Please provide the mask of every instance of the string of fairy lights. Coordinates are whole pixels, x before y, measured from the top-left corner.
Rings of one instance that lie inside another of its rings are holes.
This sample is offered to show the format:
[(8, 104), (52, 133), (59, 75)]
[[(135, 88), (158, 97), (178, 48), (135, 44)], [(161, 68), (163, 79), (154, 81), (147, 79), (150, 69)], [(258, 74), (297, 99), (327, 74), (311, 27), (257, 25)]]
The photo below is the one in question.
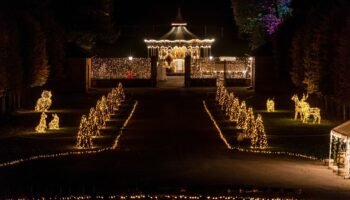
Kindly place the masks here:
[[(301, 158), (313, 160), (320, 160), (316, 157), (303, 154), (284, 151), (273, 151), (266, 149), (268, 147), (261, 148), (257, 148), (252, 145), (251, 144), (250, 148), (235, 147), (230, 144), (223, 133), (220, 127), (208, 108), (205, 101), (203, 101), (203, 105), (206, 112), (210, 118), (217, 130), (221, 139), (229, 150), (236, 150), (241, 152), (252, 153), (264, 154), (279, 155), (284, 155)], [(238, 123), (239, 114), (237, 114), (237, 110), (245, 108), (245, 103), (241, 103), (240, 106), (238, 102), (238, 98), (234, 98), (233, 92), (229, 95), (227, 89), (223, 85), (219, 84), (216, 95), (216, 99), (220, 105), (221, 109), (225, 111), (231, 121)], [(261, 124), (262, 122), (261, 115), (255, 120), (259, 120)], [(252, 113), (252, 109), (248, 109), (248, 113)], [(241, 123), (245, 126), (250, 123)], [(232, 106), (228, 110), (227, 106)], [(266, 133), (264, 131), (265, 137), (266, 139)], [(250, 117), (248, 120), (252, 120)], [(250, 129), (246, 127), (248, 131)], [(274, 101), (273, 104), (274, 107)], [(266, 144), (267, 146), (267, 141)]]
[[(121, 200), (138, 199), (182, 199), (196, 200), (198, 199), (215, 200), (240, 200), (244, 199), (255, 200), (291, 200), (296, 199), (298, 198), (289, 197), (285, 197), (281, 194), (280, 197), (275, 197), (279, 195), (274, 195), (274, 197), (265, 197), (237, 195), (202, 195), (198, 194), (196, 195), (174, 194), (157, 194), (159, 195), (151, 194), (135, 194), (131, 195), (112, 195), (106, 196), (98, 195), (100, 196), (82, 195), (72, 195), (64, 197), (65, 196), (59, 197), (59, 199), (66, 200), (76, 200), (99, 199), (117, 199)], [(44, 197), (39, 197), (36, 199), (57, 199), (57, 195), (55, 198), (49, 198), (42, 196)]]
[(85, 150), (81, 151), (75, 151), (56, 153), (50, 154), (46, 154), (31, 156), (27, 158), (23, 158), (10, 161), (2, 163), (0, 163), (0, 168), (3, 167), (11, 166), (19, 164), (26, 162), (31, 161), (42, 159), (57, 158), (59, 157), (74, 156), (82, 155), (95, 154), (111, 150), (115, 150), (118, 146), (120, 138), (122, 134), (129, 122), (132, 117), (133, 116), (138, 104), (138, 100), (137, 102), (136, 100), (131, 111), (128, 117), (123, 124), (124, 125), (120, 128), (119, 133), (115, 140), (113, 145), (112, 146), (98, 149), (94, 149), (93, 147), (89, 148), (79, 148)]
[(217, 101), (220, 106), (221, 110), (225, 112), (225, 114), (236, 127), (237, 128), (243, 131), (238, 138), (241, 140), (245, 139), (249, 139), (251, 144), (249, 148), (260, 149), (264, 149), (268, 147), (268, 144), (262, 117), (259, 113), (255, 118), (252, 106), (247, 108), (245, 100), (240, 102), (239, 98), (235, 96), (233, 92), (229, 93), (227, 89), (220, 81), (217, 87), (215, 100)]
[(103, 96), (97, 102), (95, 107), (90, 108), (90, 111), (88, 117), (86, 115), (82, 115), (81, 121), (79, 126), (79, 130), (77, 136), (77, 142), (76, 147), (83, 149), (88, 149), (93, 148), (93, 138), (100, 136), (101, 132), (100, 130), (106, 127), (106, 122), (111, 119), (111, 115), (116, 113), (119, 109), (121, 103), (125, 101), (125, 95), (122, 84), (120, 82), (117, 87), (112, 89), (108, 94), (107, 97)]

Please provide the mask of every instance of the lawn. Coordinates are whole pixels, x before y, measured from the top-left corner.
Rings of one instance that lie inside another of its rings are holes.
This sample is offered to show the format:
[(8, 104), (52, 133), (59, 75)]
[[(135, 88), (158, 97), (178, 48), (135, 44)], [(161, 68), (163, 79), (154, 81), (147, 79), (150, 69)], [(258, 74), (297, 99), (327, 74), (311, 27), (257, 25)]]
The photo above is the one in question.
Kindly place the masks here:
[[(321, 124), (314, 124), (312, 123), (304, 124), (299, 120), (294, 120), (294, 104), (289, 100), (287, 96), (281, 96), (279, 102), (277, 102), (277, 110), (273, 113), (266, 112), (264, 105), (266, 97), (257, 95), (253, 95), (251, 96), (246, 96), (240, 97), (240, 100), (246, 100), (248, 106), (252, 106), (254, 110), (255, 115), (260, 114), (262, 115), (268, 140), (269, 150), (274, 151), (282, 151), (294, 153), (299, 153), (323, 159), (328, 157), (329, 143), (329, 134), (331, 129), (339, 124), (341, 122), (326, 120), (328, 119), (322, 119)], [(242, 131), (235, 128), (235, 124), (229, 121), (211, 94), (210, 96), (206, 101), (209, 109), (218, 123), (229, 143), (235, 147), (239, 146), (244, 147), (248, 146), (247, 142), (239, 143), (237, 141), (237, 134)]]
[[(51, 119), (51, 113), (57, 113), (60, 118), (60, 130), (49, 130), (45, 133), (36, 133), (34, 129), (40, 119), (40, 113), (34, 111), (34, 106), (25, 108), (14, 113), (12, 117), (2, 122), (0, 129), (0, 163), (36, 155), (76, 151), (82, 151), (76, 147), (76, 138), (81, 116), (89, 113), (90, 106), (94, 106), (99, 98), (107, 92), (93, 92), (85, 94), (62, 94), (54, 96), (52, 108), (48, 112), (47, 124)], [(133, 106), (134, 100), (130, 99), (123, 103), (117, 114), (112, 116), (111, 120), (107, 122), (107, 127), (101, 131), (101, 136), (93, 138), (94, 148), (102, 148), (111, 146), (119, 133), (118, 129), (120, 128), (128, 116)]]

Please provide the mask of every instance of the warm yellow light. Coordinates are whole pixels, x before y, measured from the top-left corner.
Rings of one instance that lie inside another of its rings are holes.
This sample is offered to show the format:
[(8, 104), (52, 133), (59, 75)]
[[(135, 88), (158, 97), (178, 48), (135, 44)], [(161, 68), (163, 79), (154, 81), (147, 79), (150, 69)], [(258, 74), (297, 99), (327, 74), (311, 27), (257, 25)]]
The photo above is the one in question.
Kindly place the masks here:
[(59, 118), (57, 114), (52, 114), (53, 119), (51, 121), (49, 124), (49, 129), (56, 130), (60, 129), (59, 128)]
[(132, 58), (134, 57), (130, 56), (127, 58), (131, 61), (134, 59)]
[(39, 124), (36, 126), (35, 131), (39, 133), (45, 133), (47, 128), (46, 120), (47, 116), (45, 113), (46, 112), (42, 112)]
[(258, 116), (256, 120), (255, 121), (252, 139), (251, 142), (251, 147), (253, 148), (264, 149), (268, 147), (267, 139), (263, 123), (262, 117), (259, 113)]
[(296, 94), (292, 96), (291, 101), (292, 99), (295, 103), (295, 115), (294, 120), (298, 119), (299, 115), (303, 123), (308, 123), (310, 116), (312, 116), (314, 120), (313, 119), (313, 123), (316, 123), (316, 121), (319, 125), (321, 122), (321, 117), (320, 113), (321, 111), (319, 108), (315, 107), (310, 107), (309, 103), (307, 102), (306, 101), (308, 97), (308, 95), (303, 94), (303, 96), (301, 100), (300, 101), (298, 97)]
[(46, 111), (51, 107), (52, 101), (51, 99), (52, 95), (51, 91), (44, 90), (41, 95), (41, 96), (37, 101), (35, 108), (35, 111), (40, 112), (44, 112)]
[(266, 105), (267, 109), (267, 112), (275, 112), (275, 104), (274, 99), (267, 99)]

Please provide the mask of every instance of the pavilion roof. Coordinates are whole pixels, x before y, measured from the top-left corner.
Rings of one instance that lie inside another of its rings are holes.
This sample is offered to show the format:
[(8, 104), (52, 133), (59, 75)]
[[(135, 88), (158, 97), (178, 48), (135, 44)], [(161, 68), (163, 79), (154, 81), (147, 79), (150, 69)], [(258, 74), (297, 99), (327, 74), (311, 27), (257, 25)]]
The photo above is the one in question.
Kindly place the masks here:
[(190, 32), (187, 28), (187, 24), (184, 20), (181, 13), (181, 9), (178, 9), (177, 18), (173, 21), (171, 30), (160, 38), (159, 40), (155, 40), (153, 39), (149, 40), (145, 39), (146, 44), (150, 47), (159, 47), (164, 46), (162, 47), (171, 46), (169, 47), (176, 46), (195, 46), (203, 48), (207, 48), (211, 47), (211, 46), (214, 41), (214, 39), (200, 39), (194, 34)]
[(348, 121), (343, 123), (332, 129), (332, 132), (334, 132), (341, 135), (348, 137), (350, 137), (350, 120)]
[(161, 37), (161, 39), (166, 40), (185, 40), (198, 39), (198, 37), (189, 31), (186, 26), (180, 25), (178, 26), (173, 26), (171, 30), (167, 33)]

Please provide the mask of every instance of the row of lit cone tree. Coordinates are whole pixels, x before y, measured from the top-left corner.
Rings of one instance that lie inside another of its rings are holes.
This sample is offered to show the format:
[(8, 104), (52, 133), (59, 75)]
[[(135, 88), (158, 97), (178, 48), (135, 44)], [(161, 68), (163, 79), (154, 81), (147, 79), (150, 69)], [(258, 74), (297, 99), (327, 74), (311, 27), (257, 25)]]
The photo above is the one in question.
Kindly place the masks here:
[(247, 108), (245, 101), (240, 102), (239, 98), (234, 96), (233, 92), (229, 93), (225, 86), (220, 83), (217, 87), (216, 96), (216, 100), (231, 122), (235, 122), (237, 128), (244, 131), (239, 136), (237, 140), (250, 139), (251, 147), (252, 148), (264, 149), (268, 147), (267, 139), (262, 118), (262, 117), (259, 113), (255, 119), (254, 113), (252, 107)]
[(38, 112), (42, 112), (41, 115), (41, 117), (38, 125), (35, 127), (35, 131), (39, 133), (45, 133), (47, 129), (48, 128), (52, 130), (58, 130), (59, 128), (59, 118), (57, 114), (53, 113), (52, 115), (52, 119), (47, 126), (47, 120), (46, 122), (47, 116), (46, 112), (48, 111), (52, 104), (52, 100), (51, 99), (52, 95), (51, 91), (43, 90), (43, 91), (40, 98), (38, 99), (35, 107), (35, 111)]
[(111, 115), (115, 114), (119, 109), (121, 103), (125, 101), (125, 95), (122, 84), (120, 82), (118, 87), (114, 88), (109, 92), (107, 96), (102, 96), (100, 100), (98, 100), (96, 106), (91, 108), (88, 116), (84, 115), (82, 116), (77, 135), (77, 147), (85, 149), (93, 148), (93, 140), (92, 142), (93, 137), (100, 136), (101, 132), (100, 131), (101, 129), (106, 127), (106, 122), (110, 119)]

